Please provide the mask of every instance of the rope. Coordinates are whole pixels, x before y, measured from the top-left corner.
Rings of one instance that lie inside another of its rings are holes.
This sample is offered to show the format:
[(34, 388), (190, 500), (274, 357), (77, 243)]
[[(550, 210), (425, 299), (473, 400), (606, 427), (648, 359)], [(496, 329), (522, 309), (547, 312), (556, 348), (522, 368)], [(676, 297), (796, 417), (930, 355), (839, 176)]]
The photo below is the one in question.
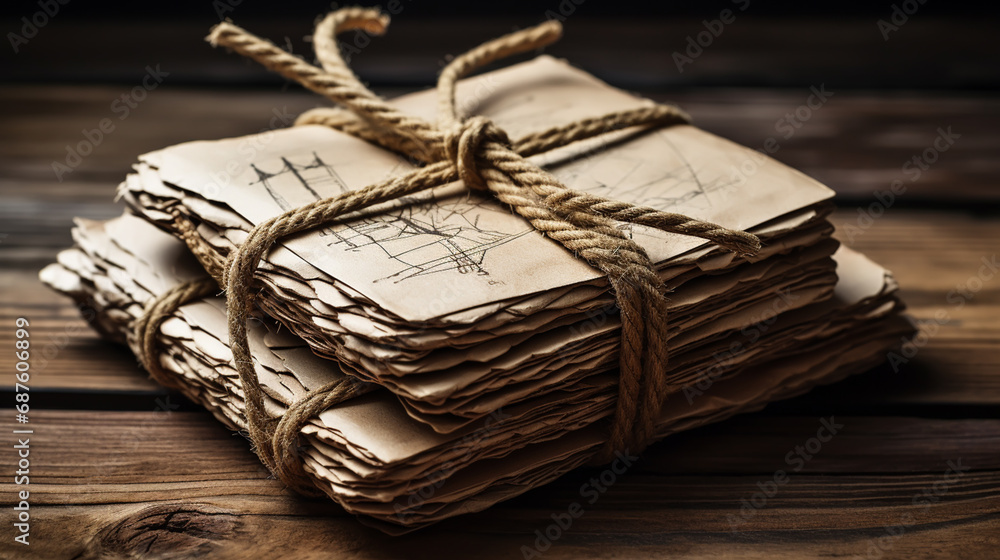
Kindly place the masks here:
[(338, 103), (343, 108), (315, 109), (302, 115), (295, 124), (322, 123), (427, 164), (400, 177), (293, 209), (256, 226), (237, 250), (231, 252), (223, 265), (190, 223), (177, 225), (183, 239), (199, 256), (206, 269), (226, 289), (230, 347), (246, 398), (246, 428), (258, 454), (275, 475), (298, 492), (312, 494), (317, 492), (298, 457), (298, 432), (309, 419), (338, 403), (371, 390), (371, 386), (351, 377), (314, 391), (291, 405), (281, 418), (272, 418), (264, 411), (262, 391), (252, 365), (246, 329), (256, 293), (252, 278), (262, 258), (280, 238), (316, 227), (362, 209), (462, 179), (468, 187), (490, 194), (530, 222), (532, 226), (607, 275), (621, 313), (621, 342), (618, 396), (608, 439), (595, 456), (596, 463), (610, 461), (616, 451), (640, 452), (654, 439), (655, 419), (664, 400), (678, 388), (666, 385), (668, 308), (662, 285), (646, 252), (615, 225), (624, 222), (706, 239), (745, 257), (756, 253), (761, 244), (755, 235), (671, 213), (634, 205), (568, 189), (526, 157), (617, 130), (687, 123), (690, 118), (674, 106), (656, 105), (607, 114), (528, 135), (512, 142), (490, 119), (480, 116), (462, 120), (456, 113), (455, 85), (464, 75), (499, 59), (544, 47), (561, 37), (561, 25), (555, 20), (490, 41), (454, 59), (442, 72), (438, 82), (439, 113), (436, 125), (402, 113), (368, 90), (345, 64), (333, 37), (349, 28), (383, 33), (389, 20), (376, 10), (348, 8), (333, 12), (317, 25), (314, 42), (321, 69), (230, 23), (215, 25), (207, 39), (214, 45), (226, 47)]
[(176, 390), (181, 388), (174, 376), (164, 371), (158, 358), (159, 352), (157, 337), (160, 327), (169, 318), (182, 306), (218, 292), (219, 288), (215, 281), (210, 278), (176, 285), (148, 302), (141, 317), (133, 325), (133, 336), (140, 362), (154, 380), (162, 385)]

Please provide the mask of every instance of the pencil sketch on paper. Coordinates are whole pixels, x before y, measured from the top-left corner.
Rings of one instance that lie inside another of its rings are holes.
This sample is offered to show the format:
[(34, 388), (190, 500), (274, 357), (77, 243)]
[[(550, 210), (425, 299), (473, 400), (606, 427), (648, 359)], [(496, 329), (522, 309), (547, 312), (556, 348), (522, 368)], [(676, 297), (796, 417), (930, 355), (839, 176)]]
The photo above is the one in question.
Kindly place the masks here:
[[(322, 233), (333, 237), (328, 246), (341, 246), (346, 251), (360, 251), (377, 250), (398, 265), (393, 273), (374, 280), (398, 283), (413, 278), (450, 271), (489, 277), (488, 256), (490, 251), (513, 241), (530, 232), (530, 227), (517, 231), (499, 231), (480, 226), (480, 222), (485, 213), (504, 211), (477, 197), (467, 195), (449, 197), (443, 200), (433, 198), (416, 201), (403, 199), (400, 206), (379, 214), (356, 219), (333, 228), (328, 228)], [(491, 283), (501, 283), (495, 279), (486, 278)]]
[[(489, 277), (488, 252), (531, 232), (527, 226), (517, 231), (502, 231), (479, 225), (486, 213), (506, 211), (474, 195), (452, 196), (441, 199), (432, 195), (399, 199), (399, 204), (384, 212), (350, 220), (340, 225), (323, 228), (318, 235), (333, 238), (326, 246), (341, 246), (346, 251), (358, 252), (371, 251), (371, 256), (381, 254), (397, 265), (393, 273), (373, 281), (389, 281), (397, 283), (413, 278), (449, 271), (487, 277), (487, 281), (494, 284), (500, 282)], [(300, 199), (304, 195), (315, 200), (350, 190), (335, 170), (314, 152), (311, 160), (298, 162), (287, 156), (279, 157), (280, 165), (269, 168), (251, 164), (259, 179), (251, 184), (260, 184), (279, 207), (286, 211), (292, 208), (288, 198)]]
[[(633, 156), (626, 150), (619, 150), (570, 162), (556, 171), (556, 176), (571, 188), (613, 199), (666, 211), (676, 211), (682, 206), (685, 210), (698, 209), (709, 209), (718, 203), (718, 196), (738, 185), (737, 179), (716, 174), (706, 178), (701, 170), (697, 169), (671, 139), (661, 133), (656, 133), (656, 137), (664, 142), (666, 148), (673, 157), (652, 160)], [(602, 176), (602, 169), (626, 170), (607, 177)], [(592, 161), (595, 156), (601, 161)]]
[(324, 197), (319, 194), (330, 192), (328, 185), (334, 185), (337, 193), (343, 193), (349, 190), (334, 168), (322, 160), (314, 151), (313, 159), (303, 164), (295, 163), (285, 156), (280, 157), (281, 167), (273, 171), (265, 171), (252, 162), (251, 167), (257, 174), (258, 180), (250, 184), (262, 184), (270, 197), (284, 211), (289, 211), (293, 207), (275, 186), (281, 180), (281, 189), (287, 188), (285, 181), (291, 179), (291, 184), (295, 187), (302, 187), (315, 201)]

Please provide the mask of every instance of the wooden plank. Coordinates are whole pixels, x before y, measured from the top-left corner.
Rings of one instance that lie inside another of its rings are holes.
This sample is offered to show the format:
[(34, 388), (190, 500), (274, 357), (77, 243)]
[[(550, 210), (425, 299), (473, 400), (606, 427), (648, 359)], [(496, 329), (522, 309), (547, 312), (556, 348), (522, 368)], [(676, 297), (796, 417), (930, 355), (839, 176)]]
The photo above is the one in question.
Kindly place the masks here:
[[(86, 390), (96, 394), (91, 399), (98, 399), (97, 395), (113, 392), (155, 395), (165, 394), (165, 390), (148, 378), (128, 349), (101, 339), (88, 325), (75, 305), (67, 299), (53, 292), (41, 284), (34, 269), (0, 270), (0, 284), (5, 288), (0, 293), (0, 347), (12, 350), (15, 341), (13, 324), (16, 318), (24, 317), (29, 320), (32, 343), (31, 389), (46, 391)], [(0, 354), (0, 367), (5, 371), (13, 371), (14, 357), (11, 351)], [(12, 374), (0, 381), (0, 389), (11, 392), (15, 381)]]
[(900, 294), (910, 313), (919, 321), (923, 338), (918, 336), (915, 357), (901, 356), (908, 361), (884, 366), (875, 372), (820, 391), (802, 402), (815, 404), (826, 402), (829, 406), (850, 405), (850, 410), (871, 410), (871, 406), (898, 405), (954, 405), (953, 414), (975, 414), (966, 406), (983, 405), (994, 413), (1000, 391), (1000, 361), (995, 350), (1000, 344), (1000, 271), (992, 269), (1000, 260), (996, 243), (1000, 236), (1000, 221), (994, 217), (972, 216), (963, 212), (941, 212), (888, 209), (865, 230), (857, 209), (842, 208), (831, 218), (838, 229), (838, 236), (848, 245), (864, 253), (893, 272), (901, 287)]
[[(983, 47), (992, 43), (995, 29), (987, 17), (936, 18), (925, 12), (936, 7), (924, 7), (886, 42), (875, 21), (891, 16), (891, 7), (875, 7), (870, 17), (807, 18), (790, 16), (783, 5), (780, 18), (761, 18), (764, 7), (753, 3), (743, 13), (735, 6), (736, 17), (708, 47), (697, 52), (687, 43), (705, 30), (703, 21), (715, 19), (728, 4), (698, 9), (686, 6), (688, 13), (666, 17), (628, 17), (596, 15), (602, 4), (580, 6), (566, 21), (564, 38), (546, 50), (631, 89), (670, 86), (692, 87), (705, 85), (795, 87), (825, 82), (846, 88), (996, 88), (999, 82), (991, 50)], [(158, 18), (152, 21), (129, 17), (128, 11), (115, 10), (113, 17), (74, 22), (71, 15), (58, 17), (7, 62), (5, 76), (10, 80), (138, 83), (149, 64), (161, 64), (175, 82), (217, 85), (279, 83), (277, 77), (205, 43), (204, 36), (219, 19), (216, 10), (202, 6), (186, 20)], [(559, 2), (538, 5), (513, 18), (508, 6), (488, 17), (456, 18), (453, 11), (420, 18), (421, 4), (404, 2), (386, 35), (361, 43), (349, 35), (344, 40), (351, 48), (351, 63), (365, 80), (378, 85), (431, 83), (449, 55), (459, 54), (487, 40), (543, 21), (549, 12), (560, 12)], [(312, 45), (303, 38), (311, 33), (318, 7), (290, 6), (279, 15), (264, 16), (245, 4), (223, 14), (248, 29), (312, 61)], [(673, 53), (696, 55), (679, 69)], [(16, 21), (3, 21), (5, 29), (16, 30), (22, 25)]]
[[(837, 192), (839, 200), (868, 204), (875, 202), (874, 193), (889, 190), (895, 180), (905, 192), (895, 197), (893, 206), (967, 207), (973, 201), (1000, 202), (995, 184), (1000, 172), (1000, 162), (986, 154), (1000, 150), (1000, 141), (987, 130), (1000, 125), (1000, 101), (992, 96), (963, 93), (938, 94), (891, 92), (870, 93), (839, 90), (835, 83), (821, 80), (788, 90), (740, 89), (718, 89), (653, 96), (658, 100), (674, 102), (689, 111), (699, 127), (754, 149), (767, 151), (772, 157), (819, 180)], [(816, 109), (819, 98), (812, 90), (822, 85), (833, 94)], [(949, 132), (958, 136), (950, 146), (937, 138)], [(746, 168), (752, 173), (754, 168), (749, 162)], [(934, 149), (935, 141), (944, 151)]]
[[(815, 435), (821, 420), (815, 417), (769, 418), (750, 416), (677, 436), (655, 446), (591, 505), (580, 493), (581, 485), (602, 472), (596, 469), (583, 470), (480, 514), (455, 519), (405, 537), (390, 539), (361, 525), (333, 504), (296, 498), (266, 477), (243, 439), (228, 432), (206, 414), (156, 410), (144, 412), (35, 411), (31, 418), (31, 491), (32, 546), (16, 549), (19, 558), (92, 558), (141, 553), (145, 556), (171, 551), (179, 557), (199, 552), (215, 558), (241, 558), (249, 552), (306, 558), (508, 558), (521, 556), (554, 519), (577, 500), (586, 512), (545, 551), (544, 558), (700, 557), (793, 558), (866, 555), (879, 541), (888, 548), (886, 558), (922, 558), (946, 556), (980, 557), (1000, 544), (1000, 458), (994, 451), (1000, 443), (1000, 420), (942, 420), (847, 417), (832, 420), (844, 426), (795, 472), (786, 455)], [(789, 479), (764, 500), (755, 494), (779, 469), (789, 472)], [(14, 471), (14, 452), (0, 454), (0, 470)], [(6, 504), (16, 487), (5, 477), (0, 488)], [(13, 513), (5, 505), (0, 518), (6, 524)], [(950, 460), (962, 474), (946, 474)], [(742, 505), (755, 498), (760, 508)]]
[[(952, 205), (974, 201), (998, 204), (1000, 193), (994, 186), (1000, 163), (993, 155), (1000, 149), (1000, 142), (992, 132), (1000, 127), (1000, 99), (974, 94), (864, 93), (839, 90), (829, 85), (834, 94), (819, 110), (802, 110), (793, 127), (786, 118), (809, 101), (815, 83), (788, 90), (734, 89), (708, 89), (652, 95), (659, 100), (676, 102), (689, 111), (700, 127), (755, 149), (771, 147), (775, 158), (826, 183), (845, 199), (874, 203), (873, 192), (888, 189), (894, 180), (902, 181), (906, 191), (893, 204), (903, 207), (943, 200)], [(324, 103), (323, 99), (292, 86), (287, 90), (210, 91), (184, 88), (166, 82), (123, 118), (110, 105), (131, 88), (118, 86), (7, 86), (0, 89), (0, 115), (10, 132), (0, 138), (0, 193), (6, 200), (0, 218), (5, 232), (27, 236), (36, 235), (40, 221), (65, 220), (71, 212), (92, 217), (107, 217), (108, 209), (102, 205), (113, 198), (114, 190), (140, 154), (184, 141), (231, 137), (288, 125), (299, 112)], [(52, 163), (67, 163), (68, 154), (87, 142), (82, 131), (95, 129), (105, 117), (115, 126), (73, 170), (58, 177)], [(941, 129), (950, 129), (960, 136), (946, 151), (931, 156), (935, 161), (915, 179), (913, 159), (932, 147)], [(66, 108), (54, 114), (52, 106)]]

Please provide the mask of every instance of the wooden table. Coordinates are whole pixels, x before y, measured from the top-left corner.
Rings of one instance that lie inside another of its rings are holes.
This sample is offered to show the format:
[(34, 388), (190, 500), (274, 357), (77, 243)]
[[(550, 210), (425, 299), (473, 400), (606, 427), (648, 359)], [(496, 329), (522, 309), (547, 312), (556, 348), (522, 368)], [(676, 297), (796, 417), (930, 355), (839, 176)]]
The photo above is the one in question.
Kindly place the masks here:
[[(895, 272), (910, 310), (927, 336), (915, 356), (896, 370), (888, 366), (759, 412), (674, 437), (653, 447), (545, 550), (541, 558), (815, 558), (997, 558), (1000, 530), (1000, 275), (971, 281), (1000, 250), (999, 162), (1000, 98), (983, 92), (875, 90), (840, 90), (787, 140), (781, 136), (777, 158), (836, 188), (841, 209), (833, 216), (844, 240)], [(51, 164), (109, 113), (110, 104), (131, 88), (118, 84), (34, 84), (5, 85), (0, 91), (0, 163), (0, 365), (0, 403), (4, 432), (0, 454), (0, 557), (5, 558), (287, 558), (523, 558), (558, 514), (580, 498), (579, 487), (600, 471), (582, 470), (486, 512), (453, 520), (401, 538), (390, 538), (363, 526), (332, 504), (297, 498), (268, 476), (242, 438), (224, 429), (204, 411), (151, 383), (127, 350), (98, 339), (72, 305), (39, 285), (36, 272), (70, 242), (71, 217), (109, 218), (120, 212), (113, 191), (137, 154), (177, 142), (250, 133), (266, 127), (273, 107), (295, 113), (318, 103), (314, 96), (265, 84), (253, 89), (204, 88), (167, 83), (152, 93), (60, 183)], [(785, 114), (806, 102), (811, 81), (796, 88), (728, 88), (646, 89), (647, 94), (680, 102), (703, 128), (752, 147), (762, 146)], [(16, 317), (28, 318), (36, 363), (32, 365), (30, 423), (15, 424), (12, 349)], [(11, 430), (30, 427), (30, 547), (13, 543), (16, 454)], [(844, 427), (780, 487), (770, 485), (776, 471), (789, 468), (786, 456), (814, 436), (822, 420), (832, 417)], [(915, 181), (903, 165), (932, 145), (939, 128), (950, 128), (962, 136)], [(908, 190), (848, 239), (846, 231), (893, 181), (905, 180)]]

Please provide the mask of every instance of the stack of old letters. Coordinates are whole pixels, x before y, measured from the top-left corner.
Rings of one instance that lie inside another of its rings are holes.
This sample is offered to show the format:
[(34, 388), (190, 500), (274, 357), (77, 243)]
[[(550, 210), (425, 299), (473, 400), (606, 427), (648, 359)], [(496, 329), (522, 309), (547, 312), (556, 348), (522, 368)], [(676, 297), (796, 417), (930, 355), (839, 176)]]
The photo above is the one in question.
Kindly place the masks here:
[[(263, 313), (250, 322), (249, 338), (267, 409), (275, 417), (307, 392), (346, 375), (377, 384), (379, 389), (326, 410), (302, 429), (305, 467), (317, 487), (346, 508), (387, 529), (416, 527), (458, 514), (479, 510), (549, 481), (586, 462), (602, 444), (616, 400), (620, 322), (607, 279), (503, 205), (459, 182), (375, 207), (281, 241), (266, 257), (254, 277)], [(913, 328), (901, 314), (889, 272), (832, 239), (830, 190), (793, 169), (687, 124), (612, 133), (531, 158), (572, 189), (693, 217), (757, 234), (764, 248), (752, 258), (739, 257), (708, 241), (629, 225), (628, 235), (647, 251), (667, 289), (670, 309), (668, 384), (677, 388), (659, 410), (659, 437), (763, 406), (872, 367)], [(41, 273), (48, 285), (99, 310), (95, 326), (107, 336), (137, 347), (131, 328), (151, 300), (177, 284), (208, 276), (177, 237), (177, 216), (196, 225), (195, 233), (224, 259), (260, 223), (297, 206), (357, 189), (414, 168), (409, 160), (357, 138), (322, 126), (300, 126), (247, 137), (181, 144), (142, 156), (119, 190), (129, 210), (122, 217), (105, 222), (78, 221), (74, 246)], [(463, 81), (457, 92), (467, 113), (486, 115), (514, 137), (587, 117), (648, 104), (554, 58), (543, 57)], [(177, 379), (182, 391), (232, 428), (244, 428), (244, 396), (228, 346), (225, 299), (220, 293), (183, 306), (161, 325), (159, 366)], [(421, 92), (392, 102), (407, 113), (432, 118), (436, 107), (434, 92)]]

